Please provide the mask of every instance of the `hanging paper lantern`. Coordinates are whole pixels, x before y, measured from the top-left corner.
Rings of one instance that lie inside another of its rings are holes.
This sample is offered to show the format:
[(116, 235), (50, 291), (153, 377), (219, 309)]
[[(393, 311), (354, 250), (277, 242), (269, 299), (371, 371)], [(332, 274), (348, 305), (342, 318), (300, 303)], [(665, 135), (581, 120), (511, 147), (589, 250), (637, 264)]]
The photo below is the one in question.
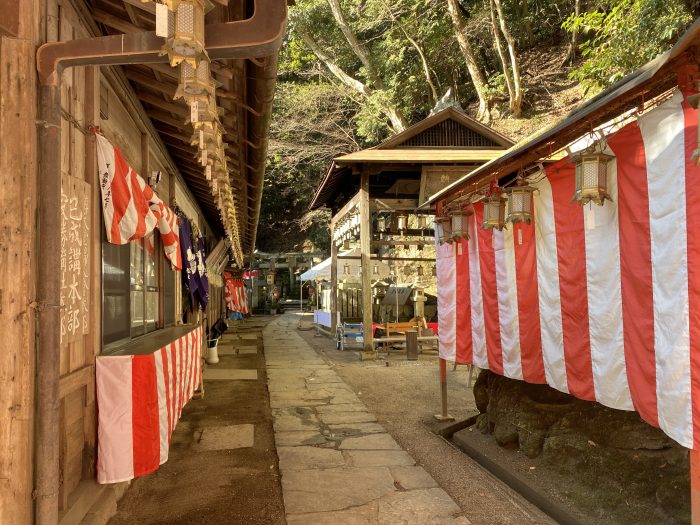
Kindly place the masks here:
[(507, 200), (500, 191), (499, 193), (493, 193), (484, 199), (484, 218), (482, 226), (484, 230), (496, 229), (500, 231), (505, 227), (505, 217)]
[(428, 222), (427, 220), (427, 216), (423, 215), (418, 215), (417, 218), (417, 228), (421, 230), (426, 229), (427, 227)]
[(528, 185), (524, 178), (518, 178), (516, 186), (511, 187), (506, 190), (508, 195), (508, 208), (507, 221), (513, 223), (524, 222), (529, 224), (532, 220), (532, 195), (534, 188)]
[(450, 216), (444, 215), (436, 218), (435, 222), (436, 228), (436, 233), (440, 244), (447, 242), (452, 242), (452, 221)]
[(591, 201), (601, 206), (604, 204), (605, 200), (612, 200), (608, 192), (607, 183), (607, 166), (609, 161), (615, 157), (599, 152), (592, 153), (581, 153), (572, 157), (571, 162), (574, 162), (576, 166), (576, 191), (572, 200), (577, 200), (582, 206)]
[(174, 67), (186, 60), (196, 69), (199, 61), (207, 57), (205, 46), (205, 13), (214, 6), (208, 0), (179, 0), (175, 13), (174, 23), (169, 29), (169, 37), (166, 42), (164, 52), (168, 55), (171, 66)]
[(403, 213), (398, 215), (396, 219), (396, 226), (398, 231), (402, 232), (407, 229), (407, 226), (408, 218), (406, 214)]
[(214, 96), (217, 83), (211, 76), (210, 69), (210, 64), (208, 59), (204, 59), (198, 62), (196, 67), (186, 60), (179, 64), (180, 76), (179, 84), (173, 99), (206, 96)]
[(459, 241), (461, 239), (469, 239), (468, 230), (468, 213), (463, 209), (461, 208), (451, 212), (451, 229), (452, 237), (455, 241)]
[(381, 233), (385, 232), (386, 230), (386, 217), (384, 216), (379, 216), (377, 219), (377, 231)]

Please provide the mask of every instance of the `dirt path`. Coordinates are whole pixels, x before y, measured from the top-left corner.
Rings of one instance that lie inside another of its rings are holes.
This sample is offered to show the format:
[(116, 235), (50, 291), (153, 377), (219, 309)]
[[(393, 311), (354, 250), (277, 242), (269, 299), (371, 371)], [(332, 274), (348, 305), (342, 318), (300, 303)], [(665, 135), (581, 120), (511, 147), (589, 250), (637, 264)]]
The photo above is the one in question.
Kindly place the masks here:
[[(239, 337), (234, 334), (225, 335), (220, 344), (220, 363), (209, 367), (207, 371), (225, 374), (229, 371), (257, 371), (257, 380), (205, 379), (206, 396), (203, 400), (194, 399), (189, 402), (173, 435), (168, 462), (153, 474), (135, 480), (118, 505), (117, 515), (110, 521), (110, 525), (156, 524), (284, 524), (285, 520), (269, 403), (261, 331), (265, 320), (257, 317), (240, 325)], [(221, 355), (234, 353), (237, 346), (241, 352), (237, 355)]]
[[(440, 404), (439, 377), (436, 357), (423, 357), (417, 362), (406, 361), (404, 356), (396, 355), (387, 360), (359, 362), (357, 352), (335, 350), (333, 342), (329, 338), (315, 336), (314, 331), (299, 331), (303, 338), (322, 355), (329, 359), (338, 375), (354, 390), (362, 401), (401, 446), (424, 468), (461, 508), (464, 515), (475, 525), (496, 525), (551, 524), (556, 523), (489, 474), (462, 452), (430, 431), (434, 414), (439, 412)], [(467, 388), (467, 367), (459, 367), (457, 371), (448, 370), (448, 411), (459, 420), (477, 413), (471, 390)]]

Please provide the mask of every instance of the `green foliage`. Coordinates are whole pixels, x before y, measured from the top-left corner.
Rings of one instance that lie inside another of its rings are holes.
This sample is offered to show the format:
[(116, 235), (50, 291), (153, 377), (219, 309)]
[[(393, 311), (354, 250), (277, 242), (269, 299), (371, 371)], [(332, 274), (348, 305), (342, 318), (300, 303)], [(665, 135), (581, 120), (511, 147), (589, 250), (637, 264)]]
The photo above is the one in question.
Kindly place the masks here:
[(577, 31), (588, 38), (579, 46), (585, 61), (580, 67), (571, 72), (570, 77), (580, 82), (586, 91), (590, 90), (595, 92), (615, 82), (669, 48), (692, 21), (692, 15), (685, 2), (678, 0), (607, 0), (595, 10), (583, 13), (578, 17), (571, 15), (562, 26), (569, 32)]

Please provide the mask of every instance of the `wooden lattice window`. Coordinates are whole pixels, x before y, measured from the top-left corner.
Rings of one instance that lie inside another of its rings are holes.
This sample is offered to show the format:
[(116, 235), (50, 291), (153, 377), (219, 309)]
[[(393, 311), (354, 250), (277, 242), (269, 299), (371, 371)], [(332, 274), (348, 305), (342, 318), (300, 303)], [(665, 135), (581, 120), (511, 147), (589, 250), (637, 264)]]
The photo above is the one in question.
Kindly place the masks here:
[(455, 121), (449, 119), (435, 125), (412, 137), (398, 147), (400, 148), (417, 147), (421, 147), (450, 148), (454, 147), (469, 148), (484, 148), (501, 147), (501, 145), (490, 138), (483, 135)]

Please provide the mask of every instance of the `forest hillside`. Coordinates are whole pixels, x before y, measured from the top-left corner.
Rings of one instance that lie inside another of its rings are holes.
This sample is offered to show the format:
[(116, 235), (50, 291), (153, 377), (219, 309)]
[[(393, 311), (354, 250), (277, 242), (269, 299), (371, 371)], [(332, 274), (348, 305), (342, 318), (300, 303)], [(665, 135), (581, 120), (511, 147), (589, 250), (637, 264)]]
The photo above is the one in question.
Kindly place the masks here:
[(670, 47), (700, 13), (700, 0), (297, 0), (289, 9), (288, 32), (280, 63), (258, 239), (258, 249), (298, 250), (307, 238), (323, 251), (328, 248), (328, 213), (308, 211), (308, 205), (333, 156), (372, 146), (426, 117), (447, 89), (468, 114), (517, 141), (564, 116), (572, 108)]

